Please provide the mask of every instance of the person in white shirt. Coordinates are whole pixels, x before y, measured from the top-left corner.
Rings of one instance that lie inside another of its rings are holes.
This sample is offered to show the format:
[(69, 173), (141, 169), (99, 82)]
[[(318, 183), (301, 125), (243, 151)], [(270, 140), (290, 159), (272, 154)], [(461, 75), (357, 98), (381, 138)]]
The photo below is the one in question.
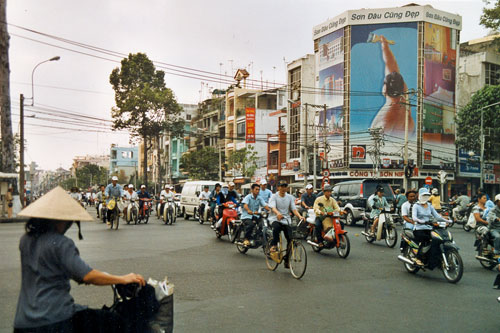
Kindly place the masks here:
[(125, 208), (123, 210), (123, 215), (126, 216), (127, 216), (127, 211), (128, 205), (132, 199), (133, 200), (137, 203), (138, 199), (138, 194), (134, 191), (134, 187), (133, 184), (129, 184), (127, 190), (124, 195), (124, 198), (127, 200)]
[(165, 185), (164, 190), (162, 190), (160, 194), (160, 198), (164, 200), (164, 201), (160, 208), (160, 215), (163, 215), (163, 210), (168, 199), (172, 199), (172, 201), (174, 197), (174, 193), (171, 191), (171, 187), (169, 185)]
[(199, 210), (199, 214), (200, 220), (203, 220), (204, 216), (204, 212), (207, 207), (208, 207), (210, 198), (209, 186), (205, 184), (204, 189), (200, 194), (199, 197), (200, 203)]

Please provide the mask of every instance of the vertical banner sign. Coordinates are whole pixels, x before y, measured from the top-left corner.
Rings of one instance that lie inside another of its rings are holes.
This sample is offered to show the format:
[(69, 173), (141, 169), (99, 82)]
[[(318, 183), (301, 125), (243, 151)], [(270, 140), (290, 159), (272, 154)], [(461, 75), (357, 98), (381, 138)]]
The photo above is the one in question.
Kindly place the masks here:
[(255, 108), (246, 108), (246, 143), (254, 143), (256, 142), (255, 129)]

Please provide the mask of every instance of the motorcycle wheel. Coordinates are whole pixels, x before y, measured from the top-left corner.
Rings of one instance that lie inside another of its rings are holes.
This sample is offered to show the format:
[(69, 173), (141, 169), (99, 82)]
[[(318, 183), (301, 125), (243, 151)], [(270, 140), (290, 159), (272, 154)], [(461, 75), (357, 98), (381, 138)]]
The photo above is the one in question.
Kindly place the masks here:
[(169, 209), (168, 214), (168, 220), (167, 224), (168, 224), (172, 225), (173, 221), (173, 213), (172, 209)]
[[(365, 235), (365, 238), (367, 242), (371, 243), (376, 239), (374, 238), (376, 237), (370, 236)], [(367, 235), (370, 231), (370, 224), (367, 220), (365, 223), (365, 233), (367, 233)]]
[[(479, 260), (480, 264), (485, 268), (489, 270), (490, 270), (496, 266), (496, 263), (490, 262), (492, 261)], [(481, 243), (478, 250), (478, 256), (483, 256), (484, 244), (482, 241)]]
[(446, 258), (450, 267), (448, 271), (442, 261), (442, 268), (443, 274), (446, 280), (451, 283), (455, 283), (459, 282), (463, 274), (463, 270), (464, 270), (462, 258), (459, 254), (455, 249), (450, 249), (445, 254)]
[(279, 264), (272, 259), (270, 255), (271, 241), (270, 237), (266, 243), (265, 243), (263, 247), (263, 251), (265, 256), (266, 264), (267, 268), (272, 271), (275, 271)]
[(102, 215), (102, 223), (106, 223), (106, 218), (107, 212), (103, 212)]
[(385, 241), (386, 245), (390, 248), (394, 248), (395, 244), (396, 246), (398, 236), (397, 234), (397, 230), (393, 227), (386, 229)]
[(471, 227), (466, 224), (468, 223), (464, 223), (463, 225), (463, 229), (467, 232), (470, 232), (471, 231)]
[[(415, 265), (411, 265), (407, 263), (404, 263), (404, 265), (407, 271), (412, 274), (416, 274), (420, 269), (421, 268)], [(410, 246), (407, 246), (404, 251), (403, 254), (403, 256), (409, 259), (412, 259), (414, 256), (415, 255), (411, 252), (412, 250)]]
[(293, 247), (289, 257), (290, 272), (294, 278), (299, 279), (305, 274), (307, 266), (307, 254), (305, 249), (301, 242), (296, 240), (292, 240), (293, 244)]
[(149, 220), (149, 214), (150, 216), (149, 210), (149, 209), (145, 211), (144, 216), (144, 223), (147, 224)]
[[(237, 243), (236, 242), (236, 246), (238, 250), (241, 254), (245, 254), (248, 250), (249, 248), (245, 246), (241, 245)], [(239, 241), (237, 242), (241, 242), (243, 240), (240, 238), (241, 234), (241, 228), (239, 227), (237, 227), (237, 229), (235, 233), (235, 239)]]
[(199, 216), (198, 221), (201, 225), (202, 224), (204, 223), (203, 217), (201, 216)]
[[(315, 246), (311, 244), (310, 244), (314, 252), (319, 253), (323, 248)], [(317, 238), (315, 233), (313, 229), (313, 231), (311, 235), (311, 241), (315, 243), (317, 243)]]
[(228, 223), (227, 229), (228, 227), (228, 233), (229, 239), (231, 243), (234, 243), (236, 239), (236, 236), (235, 227), (233, 223)]
[(339, 243), (337, 248), (337, 252), (340, 257), (346, 259), (350, 252), (350, 242), (348, 236), (345, 234), (341, 235), (339, 235)]
[(131, 217), (130, 220), (128, 216), (129, 214), (130, 213), (130, 215), (132, 218), (132, 214), (130, 211), (129, 213), (128, 210), (126, 215), (124, 215), (124, 217), (126, 221), (127, 225), (130, 224), (131, 220)]
[(172, 222), (175, 223), (176, 223), (177, 215), (178, 215), (177, 213), (177, 209), (174, 205), (173, 213), (173, 217)]
[(136, 209), (135, 208), (132, 212), (131, 216), (133, 220), (135, 225), (137, 225), (138, 221), (138, 213)]

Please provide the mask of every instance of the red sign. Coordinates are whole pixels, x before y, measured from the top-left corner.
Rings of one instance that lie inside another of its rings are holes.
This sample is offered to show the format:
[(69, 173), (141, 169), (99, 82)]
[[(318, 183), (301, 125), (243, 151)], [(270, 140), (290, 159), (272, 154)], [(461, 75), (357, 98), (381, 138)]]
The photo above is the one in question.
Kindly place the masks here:
[(256, 142), (255, 129), (255, 108), (246, 108), (246, 143), (254, 143)]
[(365, 161), (366, 157), (366, 145), (358, 145), (354, 146), (355, 145), (351, 146), (351, 158), (353, 162), (356, 161)]
[(429, 176), (430, 177), (426, 177), (425, 180), (425, 184), (428, 185), (432, 185), (432, 181), (433, 182), (431, 177)]
[(431, 164), (432, 162), (432, 151), (427, 149), (425, 149), (424, 152), (424, 164)]

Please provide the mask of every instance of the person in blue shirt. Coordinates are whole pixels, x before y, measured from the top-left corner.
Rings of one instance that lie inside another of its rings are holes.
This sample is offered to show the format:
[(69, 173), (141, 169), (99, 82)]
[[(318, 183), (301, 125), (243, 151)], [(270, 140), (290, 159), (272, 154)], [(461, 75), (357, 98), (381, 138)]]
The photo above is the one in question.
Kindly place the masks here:
[(267, 203), (265, 204), (269, 203), (269, 201), (273, 193), (268, 189), (267, 188), (267, 182), (266, 180), (262, 180), (260, 183), (260, 189), (259, 196)]
[[(123, 197), (125, 193), (121, 185), (117, 184), (118, 180), (118, 176), (113, 176), (112, 179), (112, 183), (107, 186), (105, 190), (106, 203), (108, 204), (111, 199), (114, 198), (119, 198)], [(111, 223), (109, 222), (111, 217), (111, 215), (112, 211), (108, 209), (107, 214), (107, 224)]]
[[(427, 188), (420, 188), (419, 193), (418, 202), (413, 206), (412, 215), (412, 219), (414, 222), (414, 230), (413, 232), (416, 242), (419, 243), (419, 248), (415, 262), (418, 265), (423, 266), (421, 249), (431, 240), (431, 233), (433, 226), (428, 224), (433, 220), (444, 222), (450, 222), (439, 215), (433, 206), (428, 202), (431, 194)], [(435, 249), (431, 242), (431, 255)]]
[(243, 207), (241, 217), (242, 221), (245, 226), (245, 236), (243, 244), (246, 246), (250, 245), (250, 239), (254, 226), (253, 220), (258, 219), (259, 215), (259, 208), (263, 207), (264, 208), (269, 211), (270, 209), (267, 204), (261, 196), (259, 196), (260, 190), (260, 184), (252, 184), (251, 189), (251, 193), (246, 196), (242, 201)]
[(374, 220), (370, 230), (370, 234), (373, 235), (375, 234), (375, 231), (378, 225), (379, 217), (384, 209), (391, 209), (384, 195), (384, 188), (380, 185), (376, 190), (375, 194), (369, 197), (368, 203), (371, 207), (370, 218)]
[(139, 200), (139, 211), (140, 213), (143, 209), (143, 205), (144, 207), (145, 200), (141, 200), (142, 199), (151, 199), (151, 198), (149, 194), (146, 190), (146, 185), (141, 185), (140, 189), (137, 193), (140, 200)]
[(214, 190), (211, 193), (209, 197), (209, 202), (211, 215), (212, 221), (212, 225), (216, 222), (215, 209), (216, 205), (220, 202), (219, 196), (220, 197), (221, 190), (221, 186), (218, 182), (217, 184), (216, 182)]

